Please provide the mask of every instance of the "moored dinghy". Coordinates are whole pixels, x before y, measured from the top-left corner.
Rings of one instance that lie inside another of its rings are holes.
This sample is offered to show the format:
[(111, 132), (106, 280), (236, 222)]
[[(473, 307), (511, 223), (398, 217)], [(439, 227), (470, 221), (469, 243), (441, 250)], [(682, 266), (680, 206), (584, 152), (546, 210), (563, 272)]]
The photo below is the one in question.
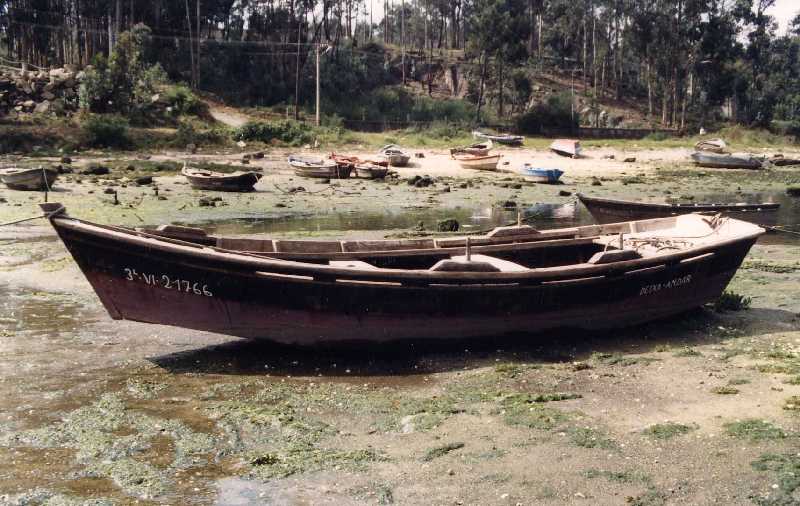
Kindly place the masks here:
[(740, 154), (719, 154), (708, 152), (696, 152), (691, 155), (692, 159), (697, 166), (709, 168), (749, 169), (763, 169), (764, 159), (746, 153)]
[(562, 170), (553, 168), (548, 169), (546, 168), (540, 168), (534, 167), (526, 162), (520, 170), (520, 174), (536, 182), (551, 184), (557, 183), (564, 172)]
[(581, 155), (582, 149), (578, 140), (570, 139), (555, 139), (550, 146), (550, 150), (559, 155), (572, 158), (579, 158)]
[(410, 159), (410, 155), (404, 151), (398, 146), (394, 144), (389, 144), (380, 149), (378, 155), (379, 161), (388, 163), (388, 165), (395, 167), (405, 167), (408, 163)]
[(456, 155), (465, 154), (477, 156), (487, 156), (489, 152), (493, 147), (493, 143), (490, 139), (485, 141), (467, 146), (453, 148), (452, 147), (450, 151), (451, 155)]
[(464, 154), (451, 155), (451, 157), (458, 162), (461, 167), (467, 169), (491, 171), (496, 171), (501, 155), (489, 155), (483, 156)]
[(523, 136), (508, 134), (488, 134), (477, 131), (473, 131), (473, 137), (492, 141), (500, 144), (512, 146), (520, 146), (524, 143), (524, 138)]
[(764, 216), (774, 217), (780, 206), (780, 203), (763, 203), (751, 204), (745, 203), (723, 204), (704, 203), (692, 204), (679, 204), (638, 202), (594, 197), (578, 194), (577, 197), (599, 223), (609, 223), (622, 220), (635, 220), (665, 217), (699, 212), (710, 213), (720, 213), (750, 222), (765, 223)]
[(219, 191), (240, 192), (254, 191), (254, 186), (264, 175), (254, 172), (236, 171), (232, 173), (225, 173), (193, 168), (184, 165), (182, 172), (194, 189)]
[(352, 164), (340, 164), (335, 160), (312, 157), (302, 157), (295, 155), (288, 156), (288, 164), (293, 168), (296, 175), (302, 177), (340, 179), (349, 178), (352, 170)]
[(15, 190), (25, 190), (36, 191), (49, 190), (55, 182), (58, 176), (58, 172), (52, 169), (40, 167), (38, 168), (8, 168), (0, 170), (0, 180), (9, 188)]
[(749, 223), (723, 217), (692, 214), (661, 219), (538, 231), (528, 226), (501, 227), (484, 236), (371, 241), (309, 241), (214, 237), (193, 229), (181, 230), (180, 241), (147, 231), (95, 224), (69, 217), (60, 204), (44, 204), (51, 223), (112, 317), (246, 337), (300, 344), (365, 341), (381, 342), (406, 338), (462, 338), (572, 328), (595, 330), (628, 326), (681, 313), (718, 298), (763, 230)]

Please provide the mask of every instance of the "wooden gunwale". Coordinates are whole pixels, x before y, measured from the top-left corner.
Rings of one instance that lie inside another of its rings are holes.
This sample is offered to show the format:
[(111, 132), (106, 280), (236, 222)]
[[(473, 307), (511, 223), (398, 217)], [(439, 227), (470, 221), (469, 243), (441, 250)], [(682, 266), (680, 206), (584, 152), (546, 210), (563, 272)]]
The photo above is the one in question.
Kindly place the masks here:
[(780, 203), (734, 204), (676, 204), (636, 202), (585, 196), (579, 193), (578, 199), (585, 204), (592, 205), (610, 206), (618, 209), (664, 211), (687, 211), (687, 214), (693, 212), (765, 212), (776, 211), (780, 208)]
[(365, 270), (316, 264), (258, 256), (173, 240), (134, 231), (101, 226), (69, 217), (55, 216), (50, 219), (55, 227), (89, 235), (117, 244), (131, 244), (146, 248), (145, 257), (157, 257), (161, 254), (179, 256), (184, 263), (198, 262), (197, 268), (224, 271), (229, 268), (239, 272), (246, 269), (268, 273), (318, 278), (369, 281), (395, 281), (405, 284), (463, 284), (515, 282), (525, 283), (569, 279), (618, 274), (633, 270), (679, 262), (685, 259), (691, 259), (729, 245), (749, 240), (754, 240), (764, 231), (756, 226), (752, 232), (675, 252), (659, 254), (649, 257), (599, 265), (582, 263), (563, 266), (535, 268), (525, 272), (513, 272), (471, 273), (421, 270), (399, 270), (380, 268)]

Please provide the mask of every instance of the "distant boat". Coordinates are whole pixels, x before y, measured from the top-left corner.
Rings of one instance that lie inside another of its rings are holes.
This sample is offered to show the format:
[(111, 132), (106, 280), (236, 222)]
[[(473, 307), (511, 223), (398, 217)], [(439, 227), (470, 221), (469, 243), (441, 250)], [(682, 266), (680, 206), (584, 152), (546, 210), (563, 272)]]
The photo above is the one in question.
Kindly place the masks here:
[(749, 204), (745, 203), (725, 204), (683, 204), (649, 203), (591, 197), (579, 193), (577, 197), (599, 223), (610, 223), (622, 220), (636, 220), (658, 218), (700, 212), (706, 212), (721, 213), (739, 219), (752, 222), (764, 223), (763, 215), (770, 215), (774, 217), (781, 204), (776, 203), (767, 203)]
[(389, 144), (380, 149), (378, 155), (379, 161), (385, 161), (390, 165), (396, 167), (405, 167), (408, 163), (410, 159), (410, 155), (405, 152), (398, 146), (394, 144)]
[(204, 190), (238, 192), (245, 192), (252, 191), (256, 183), (262, 178), (262, 173), (238, 171), (231, 173), (223, 173), (183, 166), (182, 173), (188, 180), (193, 189)]
[(579, 158), (581, 155), (582, 149), (578, 140), (568, 139), (555, 139), (550, 146), (551, 151), (562, 156), (573, 158)]
[(493, 155), (481, 156), (462, 154), (464, 155), (451, 155), (451, 157), (459, 163), (462, 168), (468, 169), (489, 171), (493, 171), (497, 170), (497, 166), (502, 155)]
[(473, 137), (477, 138), (490, 140), (497, 143), (505, 145), (514, 146), (519, 146), (523, 144), (524, 138), (523, 136), (514, 135), (508, 134), (500, 134), (496, 135), (492, 134), (487, 134), (477, 131), (473, 131)]
[(0, 179), (9, 189), (18, 190), (29, 190), (36, 191), (49, 190), (55, 182), (58, 176), (58, 172), (53, 169), (40, 167), (38, 168), (8, 168), (0, 170)]
[(451, 155), (462, 154), (466, 154), (478, 156), (487, 156), (489, 152), (493, 147), (493, 143), (490, 139), (483, 142), (477, 143), (467, 146), (453, 148), (452, 147), (450, 151)]
[(695, 150), (715, 153), (722, 154), (726, 153), (727, 144), (721, 139), (709, 139), (707, 140), (701, 140), (695, 144)]
[(762, 169), (764, 160), (749, 154), (718, 154), (707, 152), (696, 152), (691, 155), (692, 159), (697, 166), (709, 168), (749, 169)]
[(354, 165), (357, 177), (365, 179), (381, 179), (385, 178), (389, 170), (388, 166), (370, 162), (361, 162)]
[(349, 178), (352, 171), (352, 165), (347, 166), (343, 166), (339, 164), (334, 160), (311, 157), (302, 157), (291, 154), (288, 158), (288, 163), (293, 168), (296, 175), (301, 177), (339, 179)]
[(559, 169), (554, 169), (536, 168), (527, 163), (521, 168), (520, 173), (536, 182), (552, 184), (557, 182), (564, 172)]

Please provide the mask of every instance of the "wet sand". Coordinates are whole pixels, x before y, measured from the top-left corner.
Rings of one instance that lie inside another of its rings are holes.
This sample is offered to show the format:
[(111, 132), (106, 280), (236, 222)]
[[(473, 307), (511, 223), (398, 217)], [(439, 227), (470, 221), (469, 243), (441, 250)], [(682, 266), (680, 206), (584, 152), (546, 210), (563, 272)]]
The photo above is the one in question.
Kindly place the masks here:
[[(751, 309), (718, 313), (707, 307), (673, 320), (615, 332), (486, 338), (456, 343), (405, 342), (382, 348), (298, 349), (173, 328), (111, 321), (49, 226), (39, 220), (19, 226), (0, 228), (0, 484), (1, 504), (152, 504), (789, 504), (796, 496), (798, 459), (800, 390), (799, 241), (772, 236), (756, 245), (729, 288), (752, 299)], [(421, 189), (399, 181), (334, 181), (333, 187), (294, 177), (275, 152), (252, 164), (266, 173), (254, 194), (217, 194), (193, 191), (175, 173), (154, 174), (160, 200), (152, 186), (135, 186), (123, 166), (138, 162), (122, 159), (109, 177), (65, 175), (49, 198), (64, 202), (72, 215), (109, 224), (205, 223), (231, 234), (254, 231), (284, 236), (331, 236), (344, 227), (352, 238), (416, 233), (418, 219), (430, 231), (438, 218), (454, 215), (475, 228), (513, 218), (515, 211), (496, 211), (498, 204), (511, 200), (523, 207), (538, 203), (571, 204), (574, 196), (558, 196), (560, 190), (657, 201), (670, 197), (724, 195), (730, 200), (782, 198), (782, 223), (797, 223), (797, 206), (781, 194), (786, 184), (800, 181), (800, 171), (787, 168), (762, 173), (691, 168), (668, 151), (630, 164), (594, 157), (576, 164), (542, 152), (532, 155), (569, 168), (563, 186), (531, 185), (515, 175), (474, 173), (447, 166), (444, 154), (426, 154), (425, 168), (397, 169), (405, 177), (430, 173), (437, 184)], [(0, 223), (36, 214), (41, 194), (0, 190)], [(545, 218), (547, 226), (590, 219), (578, 209)], [(219, 195), (226, 206), (199, 207), (200, 196)], [(116, 189), (120, 203), (115, 205), (105, 188)], [(309, 191), (284, 193), (299, 185)]]

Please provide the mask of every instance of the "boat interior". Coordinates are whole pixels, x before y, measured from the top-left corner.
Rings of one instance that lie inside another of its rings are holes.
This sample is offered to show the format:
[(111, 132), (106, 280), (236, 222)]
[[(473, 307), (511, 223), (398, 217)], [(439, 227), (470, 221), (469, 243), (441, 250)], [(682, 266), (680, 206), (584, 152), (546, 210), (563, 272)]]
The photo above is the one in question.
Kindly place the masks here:
[(484, 236), (470, 236), (392, 240), (295, 240), (252, 237), (228, 237), (209, 235), (202, 229), (169, 225), (151, 229), (136, 229), (140, 233), (235, 253), (362, 270), (377, 269), (400, 269), (472, 272), (521, 272), (533, 269), (578, 265), (605, 264), (639, 259), (689, 249), (733, 237), (757, 233), (760, 229), (754, 225), (718, 216), (691, 214), (657, 219), (539, 231), (527, 225), (499, 227)]

